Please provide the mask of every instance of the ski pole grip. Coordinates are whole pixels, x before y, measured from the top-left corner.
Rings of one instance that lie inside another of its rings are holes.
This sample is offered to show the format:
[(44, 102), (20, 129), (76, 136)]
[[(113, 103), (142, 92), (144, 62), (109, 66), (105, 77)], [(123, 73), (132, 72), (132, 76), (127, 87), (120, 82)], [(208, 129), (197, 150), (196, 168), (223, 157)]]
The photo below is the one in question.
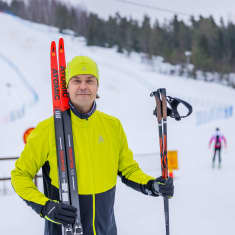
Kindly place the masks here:
[(162, 107), (162, 103), (160, 99), (160, 95), (158, 90), (153, 92), (150, 94), (151, 97), (154, 96), (156, 101), (156, 107), (154, 113), (157, 117), (158, 122), (160, 122), (162, 119), (162, 109), (161, 111)]
[(161, 93), (162, 101), (162, 114), (164, 119), (168, 118), (167, 117), (167, 104), (166, 93), (166, 89), (164, 88), (160, 88), (159, 91)]

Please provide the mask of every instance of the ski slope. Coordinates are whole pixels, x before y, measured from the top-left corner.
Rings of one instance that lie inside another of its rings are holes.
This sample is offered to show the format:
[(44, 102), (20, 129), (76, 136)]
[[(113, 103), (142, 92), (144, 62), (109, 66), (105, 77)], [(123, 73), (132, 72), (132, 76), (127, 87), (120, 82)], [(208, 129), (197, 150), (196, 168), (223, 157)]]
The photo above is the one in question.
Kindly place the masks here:
[[(207, 234), (220, 235), (234, 232), (233, 223), (235, 203), (233, 197), (235, 190), (232, 181), (235, 175), (234, 170), (235, 163), (233, 141), (235, 137), (233, 111), (235, 96), (235, 91), (225, 86), (158, 74), (151, 67), (141, 63), (140, 55), (133, 54), (129, 57), (115, 52), (115, 48), (111, 49), (86, 46), (83, 38), (74, 38), (68, 35), (60, 35), (55, 28), (27, 22), (16, 17), (0, 13), (0, 22), (5, 22), (0, 26), (0, 61), (2, 85), (0, 89), (0, 104), (4, 107), (0, 113), (0, 156), (19, 155), (24, 146), (22, 136), (24, 131), (52, 114), (52, 101), (50, 91), (50, 76), (49, 55), (50, 41), (54, 40), (58, 41), (60, 36), (64, 36), (67, 61), (77, 55), (88, 55), (96, 61), (100, 70), (100, 81), (98, 109), (119, 118), (124, 126), (130, 146), (144, 171), (156, 177), (160, 175), (160, 166), (158, 142), (158, 132), (156, 118), (152, 115), (155, 104), (154, 99), (150, 97), (150, 93), (160, 87), (166, 87), (168, 95), (175, 96), (192, 103), (194, 111), (190, 117), (180, 122), (168, 119), (168, 150), (178, 150), (179, 164), (179, 170), (175, 173), (175, 197), (170, 200), (170, 226), (171, 234), (178, 235), (202, 235)], [(163, 206), (163, 198), (154, 198), (143, 195), (128, 188), (118, 180), (115, 208), (119, 235), (165, 234)], [(43, 234), (43, 220), (34, 212), (11, 190), (6, 196), (2, 192), (3, 183), (0, 183), (0, 227), (1, 234), (16, 235), (38, 235)], [(211, 153), (208, 148), (209, 139), (218, 125), (228, 140), (228, 149), (223, 154), (222, 169), (211, 169)], [(0, 177), (9, 176), (11, 170), (14, 166), (13, 162), (5, 163), (0, 162)], [(24, 113), (11, 120), (11, 111), (24, 106)], [(6, 63), (7, 59), (13, 66)]]

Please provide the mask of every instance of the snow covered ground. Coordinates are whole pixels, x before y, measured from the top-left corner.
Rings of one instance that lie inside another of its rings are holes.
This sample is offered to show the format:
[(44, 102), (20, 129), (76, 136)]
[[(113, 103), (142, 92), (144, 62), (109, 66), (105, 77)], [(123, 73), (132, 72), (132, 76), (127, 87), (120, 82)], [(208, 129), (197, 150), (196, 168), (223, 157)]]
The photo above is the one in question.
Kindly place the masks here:
[[(234, 230), (233, 224), (235, 203), (233, 197), (235, 190), (233, 184), (235, 163), (233, 142), (235, 138), (234, 129), (234, 117), (231, 112), (234, 107), (235, 93), (233, 89), (215, 84), (206, 83), (177, 77), (169, 77), (153, 72), (152, 68), (142, 64), (139, 56), (134, 54), (130, 57), (116, 53), (114, 49), (108, 49), (96, 47), (86, 47), (83, 39), (63, 35), (65, 41), (66, 57), (69, 61), (74, 55), (87, 55), (91, 57), (97, 62), (100, 69), (100, 85), (98, 105), (98, 109), (118, 117), (121, 121), (127, 134), (130, 147), (133, 151), (137, 160), (145, 171), (154, 176), (160, 176), (160, 165), (156, 119), (152, 114), (155, 104), (154, 99), (149, 96), (151, 91), (165, 86), (169, 95), (191, 101), (195, 112), (188, 118), (179, 122), (168, 120), (168, 150), (178, 150), (179, 160), (179, 170), (175, 173), (175, 197), (170, 200), (170, 226), (171, 234), (178, 235), (199, 235), (207, 234), (220, 235), (228, 233), (232, 234)], [(0, 28), (0, 65), (2, 74), (1, 78), (0, 103), (3, 107), (0, 113), (0, 156), (19, 155), (23, 148), (22, 136), (24, 131), (52, 114), (50, 88), (49, 51), (51, 40), (58, 40), (61, 35), (57, 33), (55, 29), (21, 20), (18, 18), (0, 13), (0, 22), (4, 22)], [(118, 180), (117, 194), (115, 206), (119, 235), (165, 234), (163, 206), (163, 198), (151, 198), (129, 189)], [(43, 220), (36, 215), (12, 190), (3, 196), (4, 185), (0, 182), (0, 234), (19, 235), (43, 234)], [(222, 169), (211, 169), (211, 153), (208, 148), (208, 140), (218, 125), (228, 140), (228, 149), (223, 154), (223, 164)], [(0, 162), (0, 177), (9, 176), (14, 162), (4, 163)], [(5, 188), (10, 188), (10, 183), (6, 183)]]

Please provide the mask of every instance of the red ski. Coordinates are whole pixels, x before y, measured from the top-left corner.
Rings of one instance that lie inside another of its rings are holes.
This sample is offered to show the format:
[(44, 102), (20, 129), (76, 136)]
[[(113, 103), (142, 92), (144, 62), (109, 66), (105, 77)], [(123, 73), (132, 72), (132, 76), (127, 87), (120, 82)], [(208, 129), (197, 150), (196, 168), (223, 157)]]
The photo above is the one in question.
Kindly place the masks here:
[(65, 146), (66, 150), (67, 172), (69, 185), (70, 201), (71, 205), (77, 209), (77, 216), (76, 221), (73, 227), (74, 235), (78, 235), (83, 234), (83, 231), (81, 222), (80, 211), (79, 198), (77, 181), (77, 177), (75, 161), (73, 141), (72, 127), (70, 114), (69, 103), (69, 97), (67, 91), (65, 72), (66, 66), (64, 43), (63, 38), (60, 38), (58, 52), (59, 50), (59, 63), (60, 85), (60, 91), (61, 99), (62, 115), (64, 131)]

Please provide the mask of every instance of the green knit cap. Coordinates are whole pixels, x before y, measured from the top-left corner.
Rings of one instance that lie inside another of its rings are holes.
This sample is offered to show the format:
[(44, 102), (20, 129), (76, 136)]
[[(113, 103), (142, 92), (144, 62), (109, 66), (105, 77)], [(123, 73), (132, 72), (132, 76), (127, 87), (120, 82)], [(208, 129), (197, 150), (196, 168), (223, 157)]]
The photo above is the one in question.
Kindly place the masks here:
[(86, 56), (76, 56), (67, 64), (66, 71), (66, 84), (68, 85), (69, 82), (72, 77), (83, 74), (89, 74), (95, 76), (99, 83), (99, 76), (97, 64), (90, 58)]

